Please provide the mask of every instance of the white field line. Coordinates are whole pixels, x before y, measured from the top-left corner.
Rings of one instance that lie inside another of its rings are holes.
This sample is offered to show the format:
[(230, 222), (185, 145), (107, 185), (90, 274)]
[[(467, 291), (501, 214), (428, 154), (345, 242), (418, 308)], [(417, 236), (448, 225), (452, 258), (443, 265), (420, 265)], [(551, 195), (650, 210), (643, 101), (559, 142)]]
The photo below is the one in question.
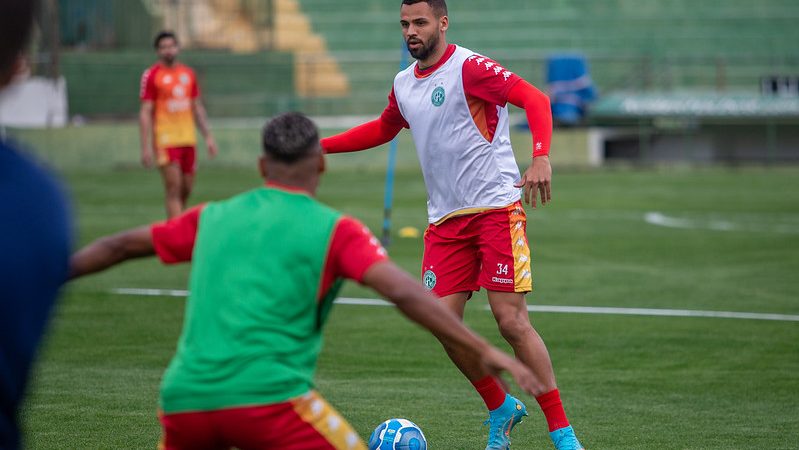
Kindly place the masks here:
[[(652, 316), (679, 317), (695, 317), (718, 318), (799, 322), (799, 315), (743, 312), (664, 309), (601, 307), (558, 306), (544, 305), (528, 305), (527, 309), (531, 312), (562, 313), (595, 314)], [(159, 289), (117, 288), (110, 292), (117, 294), (143, 296), (162, 296), (185, 297), (189, 294), (187, 290)], [(336, 304), (369, 306), (394, 306), (389, 302), (379, 299), (357, 298), (338, 298), (335, 302)]]
[(695, 230), (706, 230), (724, 232), (732, 231), (785, 234), (799, 234), (799, 214), (718, 213), (706, 212), (699, 216), (694, 213), (666, 213), (655, 211), (644, 212), (609, 210), (597, 211), (577, 209), (566, 211), (566, 217), (577, 220), (599, 220), (616, 221), (620, 220), (638, 222), (642, 221), (650, 225), (668, 228)]
[(669, 216), (659, 212), (647, 212), (644, 216), (644, 221), (649, 224), (662, 227), (684, 229), (703, 229), (715, 231), (738, 231), (761, 232), (793, 234), (799, 233), (799, 225), (792, 223), (768, 223), (764, 222), (746, 223), (741, 223), (729, 220), (711, 219), (684, 218)]
[(671, 309), (629, 308), (607, 307), (589, 307), (534, 305), (528, 305), (528, 311), (543, 312), (572, 313), (597, 314), (631, 315), (652, 316), (683, 317), (697, 317), (720, 318), (764, 320), (783, 321), (799, 321), (799, 315), (793, 315), (761, 313), (718, 311), (687, 310)]

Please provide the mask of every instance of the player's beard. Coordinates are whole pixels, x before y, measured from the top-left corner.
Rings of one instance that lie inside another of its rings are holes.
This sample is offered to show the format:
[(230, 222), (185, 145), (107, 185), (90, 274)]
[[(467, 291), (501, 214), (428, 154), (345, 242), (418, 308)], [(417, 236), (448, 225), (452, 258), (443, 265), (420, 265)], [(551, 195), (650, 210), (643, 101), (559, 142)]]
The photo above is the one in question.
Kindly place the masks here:
[(417, 49), (413, 50), (410, 47), (410, 43), (406, 42), (407, 47), (409, 52), (411, 56), (417, 60), (426, 60), (438, 45), (438, 35), (433, 35), (426, 44), (422, 39), (417, 39), (421, 45)]
[(168, 66), (172, 66), (174, 63), (176, 59), (176, 55), (165, 55), (160, 58), (163, 63)]

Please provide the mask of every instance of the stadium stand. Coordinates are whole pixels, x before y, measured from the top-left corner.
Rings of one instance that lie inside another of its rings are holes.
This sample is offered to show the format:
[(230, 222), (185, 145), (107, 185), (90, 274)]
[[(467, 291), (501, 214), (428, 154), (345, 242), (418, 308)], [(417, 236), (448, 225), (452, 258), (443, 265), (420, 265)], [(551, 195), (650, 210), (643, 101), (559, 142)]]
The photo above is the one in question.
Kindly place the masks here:
[[(378, 114), (384, 106), (392, 78), (398, 69), (402, 43), (398, 21), (399, 2), (382, 0), (114, 0), (62, 0), (61, 5), (61, 35), (66, 48), (61, 62), (69, 83), (71, 112), (82, 114), (132, 114), (128, 83), (149, 59), (145, 57), (153, 31), (172, 19), (191, 36), (186, 43), (196, 51), (192, 64), (203, 66), (201, 80), (204, 84), (211, 115), (242, 115), (271, 113), (292, 106), (313, 114)], [(544, 89), (547, 57), (561, 52), (585, 54), (599, 95), (618, 92), (672, 92), (686, 90), (758, 93), (762, 77), (799, 74), (799, 56), (794, 49), (799, 36), (799, 3), (794, 0), (709, 0), (702, 2), (683, 0), (459, 0), (450, 4), (450, 40), (489, 55)], [(228, 57), (213, 51), (206, 61), (200, 49), (224, 48), (252, 52)], [(168, 18), (166, 3), (195, 12), (179, 20)], [(87, 95), (106, 85), (110, 90), (105, 103)], [(108, 77), (118, 72), (119, 81), (99, 80), (89, 73), (94, 70)], [(237, 80), (240, 75), (244, 81), (217, 85), (212, 79)], [(240, 99), (246, 104), (239, 108), (232, 106)], [(92, 49), (109, 50), (97, 55)], [(228, 42), (227, 48), (214, 39)], [(253, 96), (243, 94), (255, 88)]]
[[(716, 87), (743, 86), (753, 90), (758, 86), (754, 82), (764, 71), (797, 68), (797, 60), (794, 43), (799, 37), (799, 28), (794, 26), (799, 17), (799, 2), (783, 0), (771, 0), (761, 2), (714, 0), (699, 3), (686, 0), (553, 0), (460, 0), (450, 6), (451, 27), (449, 34), (451, 40), (479, 52), (509, 61), (504, 63), (534, 81), (544, 81), (543, 59), (552, 52), (579, 52), (587, 55), (592, 62), (592, 72), (600, 87), (607, 90), (622, 88), (647, 89), (691, 86)], [(324, 36), (331, 51), (346, 57), (352, 51), (389, 51), (399, 47), (398, 7), (394, 2), (346, 0), (302, 0), (302, 7), (311, 18), (315, 30)]]

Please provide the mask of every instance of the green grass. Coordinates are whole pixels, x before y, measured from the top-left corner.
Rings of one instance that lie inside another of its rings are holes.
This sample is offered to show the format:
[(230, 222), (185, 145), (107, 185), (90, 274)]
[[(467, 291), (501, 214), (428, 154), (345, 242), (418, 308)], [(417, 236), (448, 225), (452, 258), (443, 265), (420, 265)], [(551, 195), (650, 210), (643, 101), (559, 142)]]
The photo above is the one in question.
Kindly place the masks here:
[[(556, 134), (553, 204), (528, 213), (536, 291), (527, 300), (533, 304), (665, 308), (799, 314), (799, 282), (799, 168), (681, 168), (570, 170), (558, 164), (558, 151), (573, 136)], [(799, 322), (698, 318), (532, 313), (533, 322), (548, 344), (566, 409), (584, 444), (591, 449), (791, 449), (799, 439)], [(109, 289), (119, 287), (185, 288), (188, 266), (165, 267), (153, 260), (131, 262), (104, 273), (74, 282), (65, 289), (40, 358), (22, 416), (29, 449), (153, 448), (161, 432), (155, 416), (159, 379), (174, 349), (181, 325), (184, 300), (164, 297), (135, 297), (110, 294)], [(338, 305), (332, 313), (317, 378), (319, 389), (365, 437), (384, 419), (401, 415), (421, 424), (433, 449), (483, 449), (486, 433), (482, 403), (433, 338), (389, 308)], [(103, 234), (162, 218), (162, 191), (157, 173), (138, 168), (135, 126), (110, 124), (44, 132), (16, 132), (62, 173), (73, 197), (81, 245)], [(324, 201), (362, 220), (378, 233), (381, 224), (385, 151), (333, 156), (318, 196)], [(254, 164), (258, 128), (218, 128), (217, 136), (224, 153), (212, 164), (202, 159), (194, 202), (222, 198), (259, 184)], [(407, 134), (402, 137), (393, 216), (394, 231), (403, 226), (425, 227), (425, 192)], [(532, 415), (513, 432), (515, 449), (550, 449), (544, 421), (532, 398), (524, 397)], [(466, 312), (469, 325), (503, 348), (483, 295), (477, 295)], [(421, 240), (395, 237), (389, 252), (399, 264), (416, 275), (421, 257)], [(644, 222), (646, 212), (656, 212), (698, 225), (689, 229), (663, 228)], [(349, 283), (342, 296), (373, 296), (368, 290)], [(703, 225), (718, 221), (732, 225), (730, 231), (715, 231)]]

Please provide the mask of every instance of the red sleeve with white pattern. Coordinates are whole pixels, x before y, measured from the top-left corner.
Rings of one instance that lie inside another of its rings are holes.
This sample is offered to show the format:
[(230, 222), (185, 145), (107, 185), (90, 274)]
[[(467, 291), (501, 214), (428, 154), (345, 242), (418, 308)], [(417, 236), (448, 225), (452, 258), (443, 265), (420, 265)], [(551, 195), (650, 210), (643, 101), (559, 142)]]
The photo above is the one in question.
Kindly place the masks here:
[(550, 148), (552, 132), (552, 118), (549, 98), (542, 92), (526, 81), (489, 58), (479, 55), (472, 55), (463, 64), (463, 77), (465, 93), (495, 104), (502, 105), (510, 103), (525, 110), (528, 123), (533, 139), (533, 157), (548, 155)]
[(140, 84), (140, 101), (154, 101), (157, 94), (157, 90), (155, 84), (155, 75), (159, 66), (154, 65), (143, 72)]
[(495, 61), (480, 55), (475, 54), (471, 56), (463, 63), (462, 72), (465, 94), (476, 97), (493, 104), (504, 106), (508, 101), (508, 94), (511, 88), (522, 79), (522, 78), (506, 69)]

